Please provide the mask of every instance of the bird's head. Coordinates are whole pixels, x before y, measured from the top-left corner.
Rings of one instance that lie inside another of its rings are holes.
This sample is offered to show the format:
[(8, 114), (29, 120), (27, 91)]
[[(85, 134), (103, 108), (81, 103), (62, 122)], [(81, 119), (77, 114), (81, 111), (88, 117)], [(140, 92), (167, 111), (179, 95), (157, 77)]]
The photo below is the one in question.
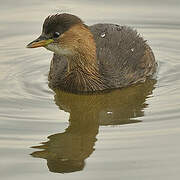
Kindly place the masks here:
[(89, 30), (87, 26), (83, 24), (82, 20), (76, 16), (69, 14), (63, 13), (65, 14), (57, 14), (49, 16), (45, 19), (42, 30), (42, 33), (38, 38), (27, 45), (27, 48), (31, 48), (44, 47), (49, 50), (52, 51), (57, 54), (62, 55), (71, 56), (76, 54), (77, 53), (81, 52), (88, 53), (89, 50), (94, 51), (95, 51), (95, 45), (92, 33)]

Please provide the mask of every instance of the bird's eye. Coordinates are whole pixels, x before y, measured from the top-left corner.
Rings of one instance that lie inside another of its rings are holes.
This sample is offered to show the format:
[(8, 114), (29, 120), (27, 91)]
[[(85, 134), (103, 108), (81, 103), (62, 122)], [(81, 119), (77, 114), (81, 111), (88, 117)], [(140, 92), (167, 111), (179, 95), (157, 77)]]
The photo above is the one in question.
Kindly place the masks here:
[(60, 35), (60, 33), (58, 32), (54, 32), (53, 37), (54, 38), (58, 38)]

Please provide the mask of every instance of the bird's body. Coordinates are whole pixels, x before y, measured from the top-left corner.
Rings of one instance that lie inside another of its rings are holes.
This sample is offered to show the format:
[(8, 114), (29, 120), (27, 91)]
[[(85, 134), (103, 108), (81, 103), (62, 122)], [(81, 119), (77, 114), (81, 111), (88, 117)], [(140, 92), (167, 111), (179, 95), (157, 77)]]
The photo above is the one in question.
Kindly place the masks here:
[[(116, 25), (117, 24), (98, 24), (90, 26), (89, 27), (83, 24), (81, 20), (75, 16), (66, 14), (49, 16), (44, 22), (42, 35), (59, 32), (60, 36), (57, 37), (58, 41), (55, 38), (54, 43), (45, 44), (45, 47), (54, 52), (53, 58), (51, 62), (49, 77), (49, 86), (54, 89), (59, 88), (71, 92), (77, 93), (101, 91), (110, 89), (126, 87), (139, 82), (143, 82), (148, 78), (152, 77), (152, 76), (156, 70), (157, 64), (151, 49), (143, 39), (136, 31), (129, 27)], [(48, 33), (48, 28), (50, 29)]]

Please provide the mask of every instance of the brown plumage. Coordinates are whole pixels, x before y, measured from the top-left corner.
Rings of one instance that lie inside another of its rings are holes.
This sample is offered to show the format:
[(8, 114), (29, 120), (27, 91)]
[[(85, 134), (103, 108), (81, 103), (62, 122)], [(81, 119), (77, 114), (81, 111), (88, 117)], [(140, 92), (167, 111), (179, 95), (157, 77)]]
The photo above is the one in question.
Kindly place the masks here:
[(58, 14), (47, 17), (43, 25), (43, 32), (39, 38), (28, 45), (28, 47), (38, 47), (42, 46), (54, 52), (49, 74), (49, 86), (54, 89), (60, 89), (75, 93), (92, 92), (101, 91), (110, 89), (126, 87), (139, 82), (143, 82), (148, 78), (152, 77), (152, 76), (156, 70), (157, 64), (151, 49), (143, 39), (136, 31), (129, 27), (112, 24), (98, 24), (90, 26), (85, 25), (78, 17), (68, 14)]

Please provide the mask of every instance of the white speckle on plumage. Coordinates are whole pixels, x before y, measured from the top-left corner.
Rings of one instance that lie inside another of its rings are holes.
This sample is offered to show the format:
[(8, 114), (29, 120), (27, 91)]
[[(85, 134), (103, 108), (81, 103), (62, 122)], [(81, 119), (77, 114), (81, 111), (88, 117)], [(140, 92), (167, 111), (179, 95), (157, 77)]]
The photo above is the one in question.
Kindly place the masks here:
[(102, 33), (101, 36), (103, 38), (107, 35), (104, 33)]

